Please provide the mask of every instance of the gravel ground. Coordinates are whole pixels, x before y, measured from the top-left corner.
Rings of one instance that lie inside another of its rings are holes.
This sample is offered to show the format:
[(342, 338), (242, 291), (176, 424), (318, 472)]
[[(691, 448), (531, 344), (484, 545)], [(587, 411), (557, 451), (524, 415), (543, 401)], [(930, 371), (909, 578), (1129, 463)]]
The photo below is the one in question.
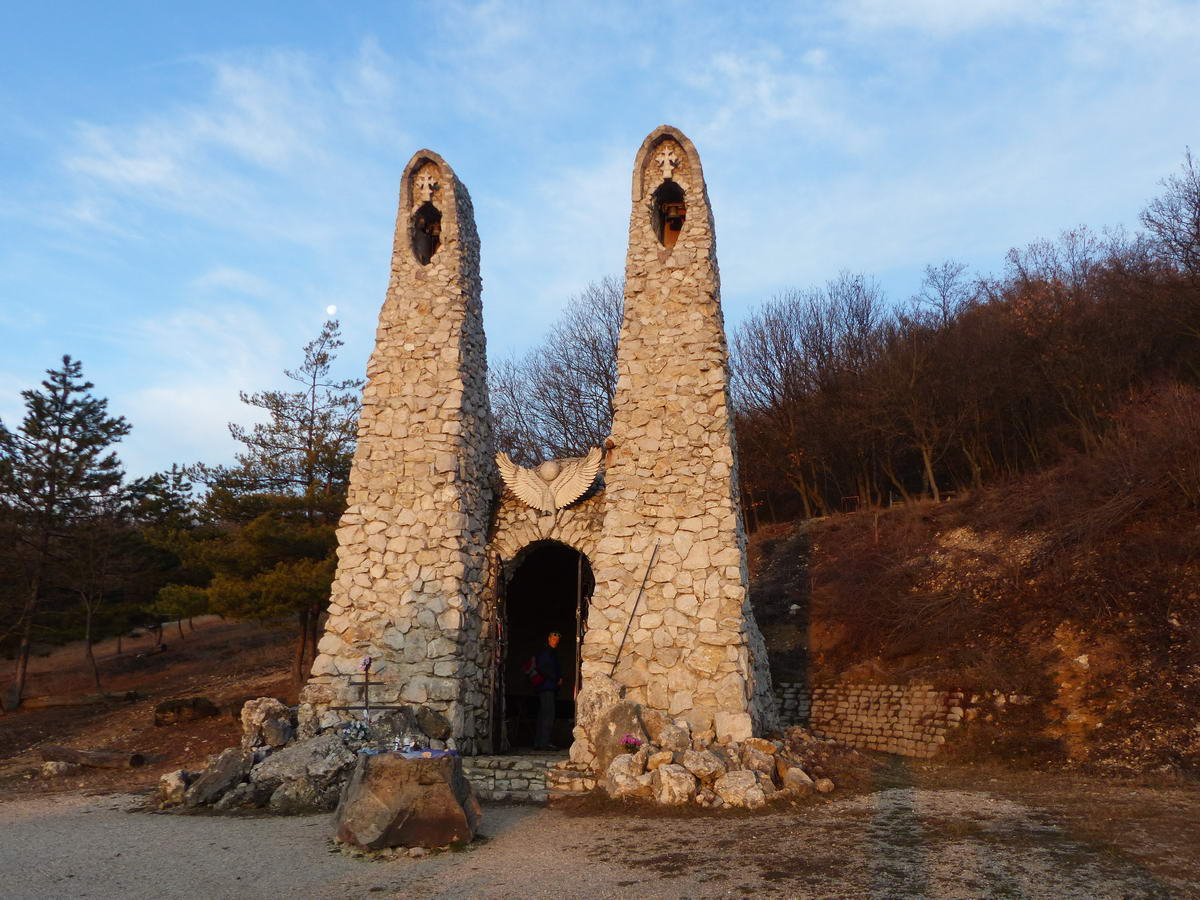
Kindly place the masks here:
[[(999, 791), (900, 786), (783, 812), (751, 816), (639, 815), (623, 811), (573, 812), (526, 806), (487, 805), (482, 839), (467, 850), (412, 860), (366, 861), (330, 851), (330, 816), (250, 818), (163, 815), (132, 811), (143, 800), (128, 795), (90, 796), (60, 794), (0, 803), (0, 894), (7, 898), (336, 898), (398, 895), (428, 898), (707, 897), (747, 896), (788, 897), (972, 898), (976, 897), (1091, 898), (1200, 897), (1195, 858), (1179, 860), (1181, 847), (1200, 857), (1200, 834), (1179, 834), (1170, 859), (1162, 858), (1162, 844), (1121, 846), (1074, 826), (1071, 815), (1001, 796)], [(1184, 823), (1195, 823), (1193, 793), (1174, 801)]]

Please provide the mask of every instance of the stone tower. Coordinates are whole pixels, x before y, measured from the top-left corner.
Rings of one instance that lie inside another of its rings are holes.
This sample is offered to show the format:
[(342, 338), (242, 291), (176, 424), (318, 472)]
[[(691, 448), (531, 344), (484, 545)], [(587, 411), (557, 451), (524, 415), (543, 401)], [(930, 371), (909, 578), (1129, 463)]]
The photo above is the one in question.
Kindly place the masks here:
[[(583, 650), (583, 675), (610, 674), (628, 625), (628, 632), (613, 676), (629, 699), (689, 720), (696, 729), (743, 735), (772, 726), (774, 715), (765, 645), (749, 606), (744, 535), (737, 487), (736, 452), (730, 406), (727, 352), (721, 307), (713, 221), (699, 157), (692, 143), (679, 130), (663, 125), (647, 137), (635, 158), (614, 422), (605, 472), (605, 509), (602, 530), (593, 561), (596, 583)], [(640, 602), (636, 598), (649, 566), (649, 573)]]
[(486, 725), (487, 705), (480, 613), (485, 574), (485, 549), (492, 498), (492, 447), (479, 276), (479, 243), (469, 194), (448, 165), (436, 154), (422, 149), (407, 163), (402, 180), (388, 288), (368, 369), (346, 510), (338, 530), (338, 564), (324, 637), (302, 698), (301, 720), (319, 728), (349, 717), (329, 708), (359, 702), (360, 693), (347, 687), (363, 656), (373, 656), (372, 676), (386, 684), (372, 691), (372, 703), (413, 703), (444, 714), (456, 745), (470, 753)]

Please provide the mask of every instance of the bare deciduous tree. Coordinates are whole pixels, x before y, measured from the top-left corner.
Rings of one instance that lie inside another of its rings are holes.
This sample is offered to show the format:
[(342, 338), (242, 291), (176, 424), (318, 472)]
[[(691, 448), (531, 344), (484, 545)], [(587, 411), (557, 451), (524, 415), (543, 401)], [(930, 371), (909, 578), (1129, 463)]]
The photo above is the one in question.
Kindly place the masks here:
[(1141, 221), (1155, 239), (1165, 257), (1194, 279), (1200, 279), (1200, 175), (1189, 147), (1185, 154), (1180, 173), (1164, 178), (1165, 193), (1152, 201), (1141, 214)]
[(589, 447), (602, 446), (611, 429), (613, 397), (616, 383), (616, 354), (623, 313), (623, 285), (619, 279), (607, 277), (593, 283), (571, 299), (543, 342), (521, 358), (504, 360), (489, 367), (490, 392), (497, 446), (517, 461), (527, 465), (544, 459), (583, 455)]

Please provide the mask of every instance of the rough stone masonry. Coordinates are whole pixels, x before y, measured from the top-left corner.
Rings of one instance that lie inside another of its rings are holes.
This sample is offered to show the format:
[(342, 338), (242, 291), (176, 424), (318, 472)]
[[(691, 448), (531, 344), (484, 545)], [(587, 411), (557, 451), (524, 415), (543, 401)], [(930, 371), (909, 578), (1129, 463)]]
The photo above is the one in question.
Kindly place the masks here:
[(353, 717), (329, 708), (359, 702), (359, 692), (348, 685), (363, 656), (373, 656), (373, 677), (386, 683), (372, 692), (375, 704), (403, 702), (435, 709), (447, 717), (457, 745), (470, 753), (479, 735), (486, 705), (481, 631), (486, 541), (493, 497), (492, 445), (479, 274), (479, 244), (470, 197), (449, 166), (436, 154), (424, 149), (415, 154), (404, 170), (387, 295), (380, 315), (375, 347), (369, 363), (346, 511), (338, 529), (338, 563), (325, 631), (301, 702), (301, 728), (326, 725)]
[[(604, 487), (573, 506), (546, 516), (495, 490), (478, 268), (479, 248), (468, 192), (440, 156), (420, 150), (404, 170), (389, 286), (369, 367), (347, 510), (339, 529), (339, 558), (326, 629), (300, 708), (300, 729), (310, 733), (356, 715), (336, 707), (358, 704), (360, 693), (349, 685), (363, 655), (374, 657), (373, 672), (385, 685), (372, 691), (371, 703), (405, 703), (436, 710), (450, 723), (447, 745), (476, 754), (493, 741), (502, 691), (496, 689), (503, 578), (531, 542), (558, 541), (588, 556), (595, 578), (583, 644), (582, 687), (610, 673), (628, 699), (688, 722), (695, 731), (742, 738), (776, 724), (764, 642), (749, 608), (744, 540), (737, 490), (737, 455), (729, 404), (727, 352), (720, 302), (713, 221), (698, 153), (682, 132), (664, 125), (647, 137), (636, 157), (614, 422), (605, 462)], [(575, 759), (588, 760), (587, 739), (578, 728)]]
[[(605, 515), (593, 565), (597, 584), (584, 643), (583, 679), (594, 673), (608, 674), (630, 619), (633, 623), (613, 676), (632, 701), (687, 719), (694, 729), (744, 737), (775, 723), (765, 645), (749, 606), (743, 526), (738, 499), (736, 449), (729, 399), (729, 372), (721, 306), (714, 223), (699, 157), (691, 141), (673, 127), (661, 126), (646, 138), (635, 159), (625, 281), (625, 311), (618, 352), (618, 377), (610, 453), (606, 468)], [(643, 597), (637, 597), (646, 568), (650, 567)]]

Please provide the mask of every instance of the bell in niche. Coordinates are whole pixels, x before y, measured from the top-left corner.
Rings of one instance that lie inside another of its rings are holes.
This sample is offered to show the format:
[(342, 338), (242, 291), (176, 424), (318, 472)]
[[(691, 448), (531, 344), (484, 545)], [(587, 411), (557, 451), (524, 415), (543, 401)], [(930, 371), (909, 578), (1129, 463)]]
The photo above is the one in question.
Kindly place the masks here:
[(673, 180), (665, 180), (655, 191), (653, 197), (653, 220), (657, 238), (664, 248), (669, 249), (674, 247), (683, 228), (686, 217), (686, 204), (682, 187)]
[(441, 213), (431, 202), (426, 202), (416, 210), (413, 216), (412, 225), (412, 244), (414, 255), (421, 265), (427, 265), (430, 261), (440, 245)]

